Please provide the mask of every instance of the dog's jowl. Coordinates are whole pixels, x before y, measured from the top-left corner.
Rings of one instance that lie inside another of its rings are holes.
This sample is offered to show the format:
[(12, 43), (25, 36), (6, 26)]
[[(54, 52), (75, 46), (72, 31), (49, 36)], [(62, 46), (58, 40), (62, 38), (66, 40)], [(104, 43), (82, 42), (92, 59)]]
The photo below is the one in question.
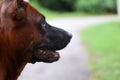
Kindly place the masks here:
[(65, 48), (68, 43), (69, 43), (72, 36), (71, 34), (63, 30), (50, 25), (46, 22), (45, 17), (26, 2), (25, 2), (22, 0), (4, 0), (4, 1), (0, 3), (0, 80), (17, 80), (17, 78), (20, 74), (23, 69), (27, 63), (44, 62), (50, 63), (58, 60), (59, 58), (60, 57), (58, 52), (55, 51)]

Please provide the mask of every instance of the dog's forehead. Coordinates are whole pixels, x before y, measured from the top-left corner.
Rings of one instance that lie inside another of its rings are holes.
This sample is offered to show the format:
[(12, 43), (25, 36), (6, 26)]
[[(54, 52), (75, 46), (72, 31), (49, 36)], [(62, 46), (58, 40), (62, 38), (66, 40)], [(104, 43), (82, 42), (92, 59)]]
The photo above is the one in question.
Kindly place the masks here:
[(41, 19), (45, 16), (42, 14), (32, 6), (29, 4), (25, 2), (27, 12), (28, 16), (32, 18), (33, 17), (35, 19)]

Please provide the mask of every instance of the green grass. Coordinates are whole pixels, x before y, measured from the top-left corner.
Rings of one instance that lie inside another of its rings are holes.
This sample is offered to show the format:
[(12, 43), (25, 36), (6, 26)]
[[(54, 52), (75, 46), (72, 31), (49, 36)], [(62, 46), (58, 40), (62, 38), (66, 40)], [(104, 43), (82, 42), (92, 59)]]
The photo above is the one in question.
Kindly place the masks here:
[(38, 10), (38, 11), (46, 16), (46, 18), (52, 20), (50, 19), (63, 18), (74, 18), (83, 16), (90, 15), (88, 14), (77, 12), (60, 12), (52, 11), (46, 8), (41, 7), (37, 2), (33, 1), (30, 3), (30, 4)]
[(93, 75), (93, 79), (91, 80), (120, 80), (120, 22), (110, 22), (112, 23), (101, 24), (93, 26), (89, 27), (91, 28), (86, 29), (81, 32), (83, 39), (84, 43), (86, 44), (89, 49), (88, 49), (90, 53), (90, 55), (89, 53), (91, 59), (90, 63), (90, 67)]

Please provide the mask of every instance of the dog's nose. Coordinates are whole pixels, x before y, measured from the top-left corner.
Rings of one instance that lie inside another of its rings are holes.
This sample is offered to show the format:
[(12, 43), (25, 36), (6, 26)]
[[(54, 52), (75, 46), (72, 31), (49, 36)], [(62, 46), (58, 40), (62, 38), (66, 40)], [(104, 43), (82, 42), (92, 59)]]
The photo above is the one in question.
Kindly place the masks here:
[(70, 40), (72, 38), (72, 34), (68, 32), (68, 36)]

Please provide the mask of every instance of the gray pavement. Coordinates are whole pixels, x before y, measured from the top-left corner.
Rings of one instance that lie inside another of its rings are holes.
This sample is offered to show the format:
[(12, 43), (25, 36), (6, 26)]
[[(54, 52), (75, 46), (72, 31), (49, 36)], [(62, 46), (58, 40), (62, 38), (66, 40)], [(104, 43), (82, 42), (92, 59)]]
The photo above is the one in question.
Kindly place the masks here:
[(90, 76), (91, 74), (89, 69), (89, 65), (88, 64), (89, 58), (88, 54), (85, 49), (80, 38), (81, 38), (79, 34), (77, 33), (81, 30), (88, 27), (88, 26), (101, 23), (117, 20), (120, 18), (117, 16), (95, 16), (97, 17), (93, 17), (75, 18), (64, 18), (49, 22), (51, 24), (55, 26), (57, 26), (66, 30), (72, 33), (73, 35), (73, 37), (71, 43), (64, 49), (58, 52), (62, 53), (61, 54), (61, 59), (57, 62), (51, 64), (41, 63), (37, 63), (33, 65), (34, 64), (27, 64), (27, 65), (21, 75), (18, 80), (90, 80)]

